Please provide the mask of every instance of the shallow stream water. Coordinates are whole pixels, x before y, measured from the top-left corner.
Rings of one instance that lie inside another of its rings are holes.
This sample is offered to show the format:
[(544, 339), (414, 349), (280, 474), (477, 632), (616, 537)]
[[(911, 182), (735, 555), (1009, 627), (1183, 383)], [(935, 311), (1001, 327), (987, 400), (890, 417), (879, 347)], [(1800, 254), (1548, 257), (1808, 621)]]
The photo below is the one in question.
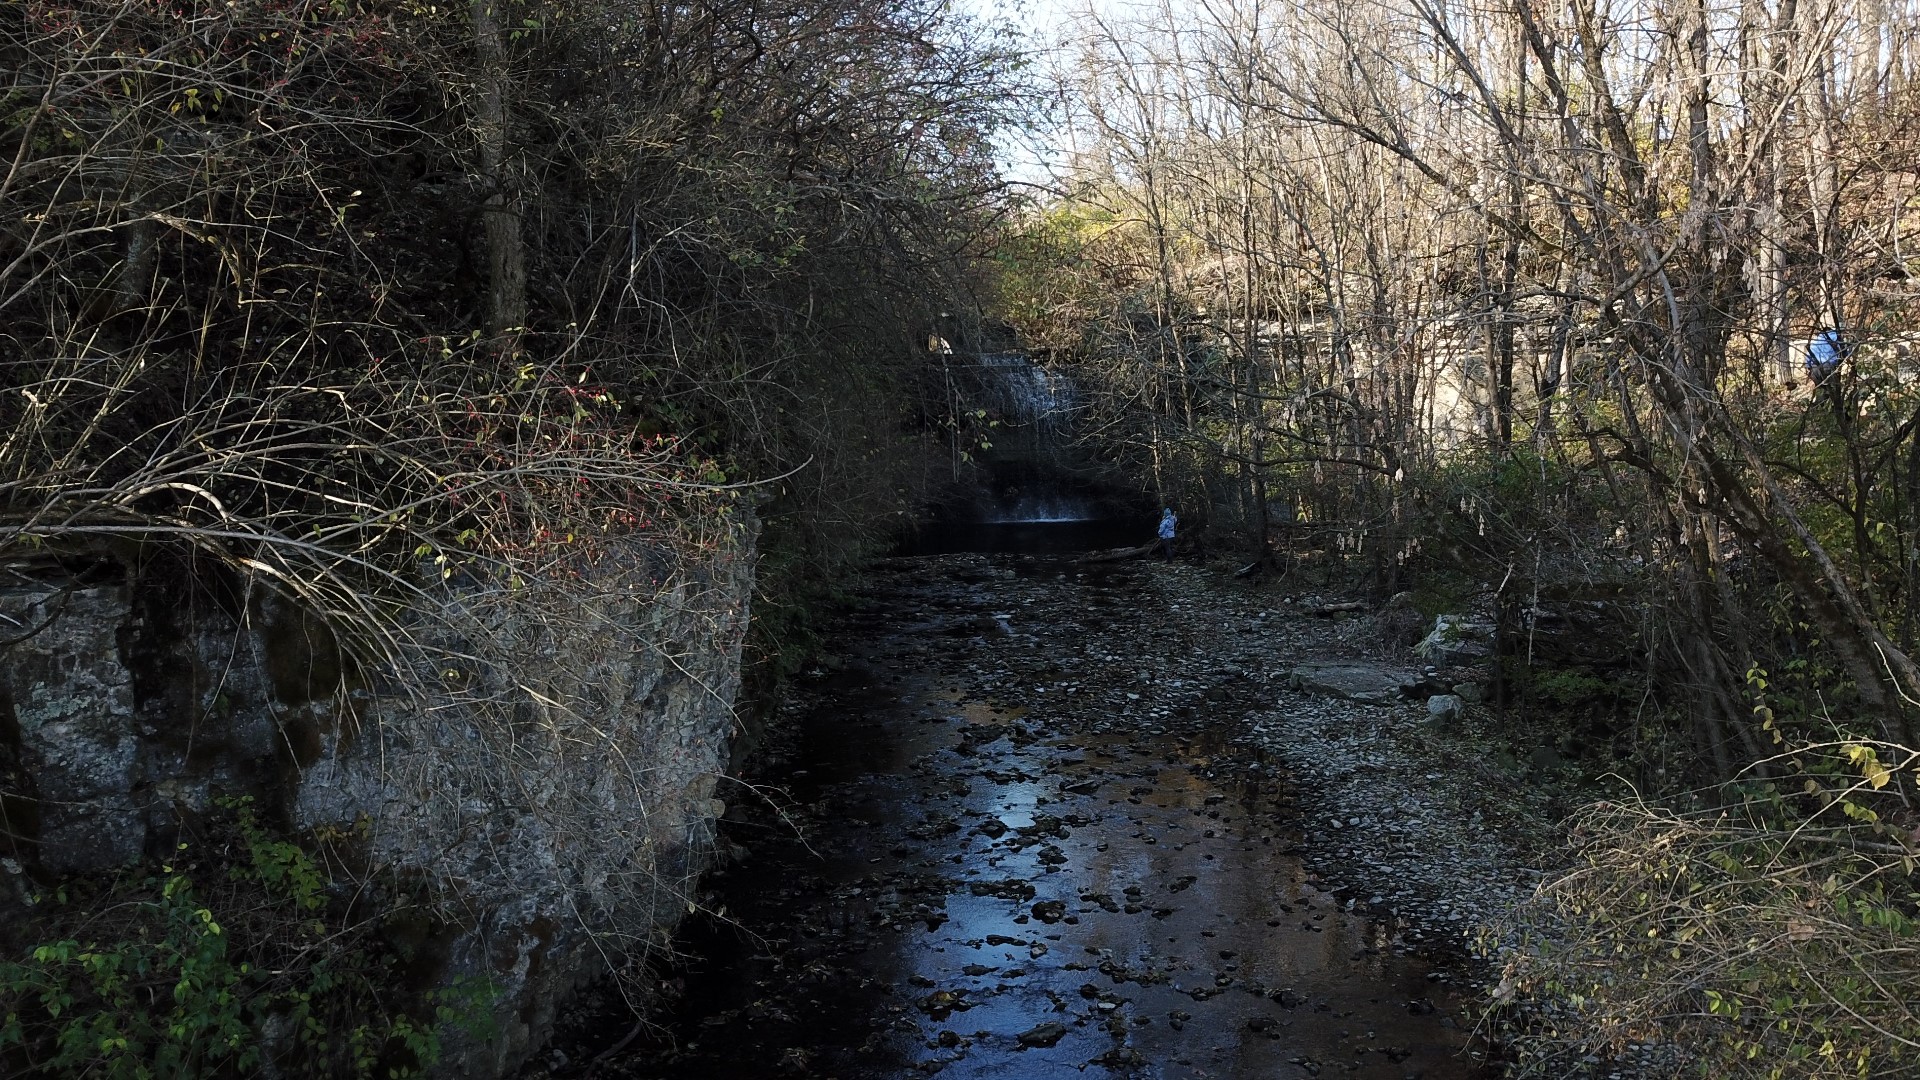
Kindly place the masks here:
[[(598, 1075), (714, 1080), (775, 1076), (875, 1078), (935, 1074), (952, 1077), (1296, 1078), (1328, 1075), (1436, 1080), (1482, 1076), (1460, 1007), (1422, 960), (1401, 948), (1392, 924), (1349, 909), (1304, 872), (1294, 853), (1299, 824), (1284, 776), (1234, 760), (1216, 723), (1077, 724), (977, 697), (946, 661), (959, 649), (1009, 648), (991, 580), (939, 580), (939, 560), (920, 560), (838, 631), (836, 665), (804, 681), (791, 753), (752, 801), (759, 809), (732, 828), (737, 860), (712, 878), (706, 910), (681, 936), (676, 1003), (664, 1027), (601, 1062)], [(1084, 602), (1125, 609), (1132, 568), (1094, 572)]]

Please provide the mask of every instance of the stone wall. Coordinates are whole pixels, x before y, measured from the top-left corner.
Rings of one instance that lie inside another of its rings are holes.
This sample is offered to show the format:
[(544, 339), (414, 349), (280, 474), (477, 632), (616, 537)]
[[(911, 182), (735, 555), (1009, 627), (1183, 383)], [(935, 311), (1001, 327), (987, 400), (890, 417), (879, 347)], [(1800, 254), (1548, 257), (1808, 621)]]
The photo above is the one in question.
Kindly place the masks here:
[(143, 550), (12, 562), (0, 587), (0, 852), (0, 921), (20, 917), (25, 895), (69, 875), (108, 872), (171, 850), (182, 824), (225, 795), (253, 795), (267, 817), (299, 835), (348, 844), (364, 874), (336, 885), (377, 895), (396, 881), (437, 901), (416, 942), (425, 985), (478, 975), (499, 989), (493, 1036), (455, 1039), (443, 1072), (458, 1076), (500, 1075), (543, 1042), (559, 1003), (619, 948), (659, 939), (683, 911), (723, 807), (715, 786), (726, 767), (752, 579), (753, 526), (736, 517), (697, 558), (636, 544), (556, 581), (489, 588), (456, 577), (424, 592), (389, 639), (343, 648), (326, 621), (220, 566)]

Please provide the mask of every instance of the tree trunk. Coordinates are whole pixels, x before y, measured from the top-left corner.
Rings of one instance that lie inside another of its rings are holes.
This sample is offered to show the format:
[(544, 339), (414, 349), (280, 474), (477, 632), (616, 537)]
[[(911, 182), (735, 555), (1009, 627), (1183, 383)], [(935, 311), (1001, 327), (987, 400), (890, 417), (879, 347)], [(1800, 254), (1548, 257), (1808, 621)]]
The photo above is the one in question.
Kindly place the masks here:
[(479, 70), (474, 119), (479, 171), (485, 194), (481, 210), (488, 275), (487, 305), (484, 330), (502, 352), (512, 352), (527, 320), (527, 273), (519, 190), (511, 162), (508, 98), (509, 74), (500, 21), (500, 0), (471, 0), (471, 21)]

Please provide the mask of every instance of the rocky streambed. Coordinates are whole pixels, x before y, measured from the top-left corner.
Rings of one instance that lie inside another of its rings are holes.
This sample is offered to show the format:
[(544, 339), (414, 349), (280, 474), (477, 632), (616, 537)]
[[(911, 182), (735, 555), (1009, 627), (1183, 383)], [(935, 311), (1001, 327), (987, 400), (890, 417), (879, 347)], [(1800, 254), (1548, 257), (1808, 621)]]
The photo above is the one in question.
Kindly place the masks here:
[[(1295, 598), (1176, 563), (1080, 564), (1067, 557), (956, 554), (886, 562), (787, 707), (786, 740), (754, 793), (735, 791), (729, 858), (680, 941), (667, 1012), (645, 1035), (594, 1061), (594, 1075), (654, 1078), (963, 1076), (968, 1077), (1480, 1077), (1494, 1073), (1470, 1032), (1475, 998), (1462, 962), (1466, 937), (1528, 889), (1533, 875), (1511, 840), (1534, 814), (1511, 770), (1476, 750), (1468, 732), (1436, 731), (1422, 702), (1369, 693), (1354, 701), (1294, 675), (1309, 665), (1367, 668), (1358, 645)], [(555, 1075), (579, 1074), (585, 1062), (560, 1052), (549, 1063)]]

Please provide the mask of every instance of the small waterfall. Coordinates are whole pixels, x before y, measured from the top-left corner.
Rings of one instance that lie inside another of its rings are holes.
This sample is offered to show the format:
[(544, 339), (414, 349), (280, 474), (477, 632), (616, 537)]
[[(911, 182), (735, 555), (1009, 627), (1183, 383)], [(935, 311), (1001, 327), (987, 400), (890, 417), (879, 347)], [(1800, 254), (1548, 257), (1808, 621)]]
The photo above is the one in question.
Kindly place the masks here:
[(1044, 368), (1022, 353), (982, 354), (979, 363), (988, 393), (994, 396), (1000, 418), (1024, 445), (1020, 448), (1036, 455), (1058, 454), (1070, 442), (1072, 421), (1083, 404), (1080, 393), (1067, 377)]
[(982, 354), (977, 361), (981, 390), (991, 412), (1001, 424), (992, 435), (993, 448), (985, 459), (991, 486), (978, 510), (978, 521), (996, 524), (1085, 522), (1099, 516), (1095, 502), (1071, 474), (1073, 425), (1085, 401), (1069, 377), (1036, 364), (1024, 352)]
[[(970, 447), (972, 466), (955, 472), (955, 485), (911, 537), (903, 537), (901, 551), (920, 554), (966, 551), (1069, 552), (1140, 544), (1150, 539), (1158, 512), (1079, 445), (1076, 435), (1089, 403), (1087, 393), (1074, 382), (1071, 372), (1038, 364), (1025, 353), (1010, 351), (979, 354), (934, 354), (951, 407), (969, 418), (969, 427), (992, 445), (988, 448)], [(990, 427), (975, 424), (982, 413), (994, 422)]]
[(1007, 498), (996, 499), (994, 505), (987, 508), (990, 515), (982, 520), (986, 524), (1053, 524), (1093, 520), (1096, 516), (1091, 501), (1084, 496), (1053, 493), (1031, 494), (1019, 493)]

